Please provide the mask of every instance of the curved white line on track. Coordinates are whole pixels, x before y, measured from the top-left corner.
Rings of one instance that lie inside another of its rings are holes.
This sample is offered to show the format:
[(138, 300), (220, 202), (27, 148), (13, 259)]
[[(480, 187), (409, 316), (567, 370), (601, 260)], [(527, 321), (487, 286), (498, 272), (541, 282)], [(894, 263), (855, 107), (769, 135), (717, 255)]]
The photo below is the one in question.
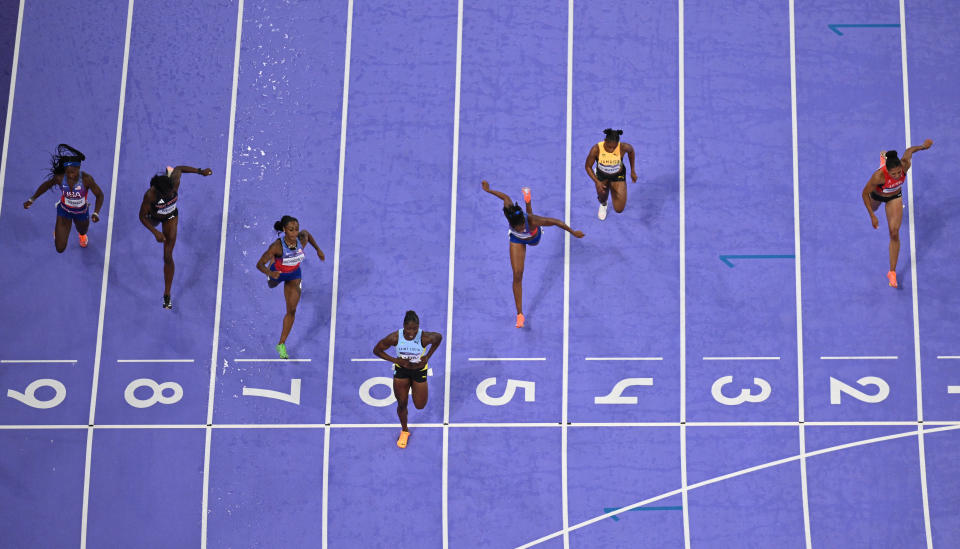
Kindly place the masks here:
[[(813, 451), (757, 465), (695, 483), (687, 485), (686, 490), (688, 491), (757, 471), (816, 456), (831, 453), (850, 448), (896, 439), (917, 436), (920, 431), (916, 430), (907, 432), (862, 440)], [(592, 518), (574, 525), (564, 530), (557, 531), (519, 546), (518, 549), (522, 549), (533, 546), (608, 518), (681, 493), (683, 489), (679, 488), (674, 490), (625, 506)], [(925, 435), (943, 431), (960, 430), (960, 425), (947, 426), (924, 430)]]

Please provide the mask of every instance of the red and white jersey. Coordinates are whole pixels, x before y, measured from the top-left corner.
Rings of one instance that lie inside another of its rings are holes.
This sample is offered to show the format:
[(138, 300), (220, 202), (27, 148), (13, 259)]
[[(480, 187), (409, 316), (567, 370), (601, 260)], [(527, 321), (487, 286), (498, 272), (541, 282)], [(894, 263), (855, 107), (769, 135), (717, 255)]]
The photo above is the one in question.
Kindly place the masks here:
[(884, 182), (882, 185), (878, 185), (876, 190), (879, 195), (891, 195), (899, 192), (905, 180), (906, 171), (904, 170), (900, 178), (894, 179), (891, 177), (885, 166), (880, 166), (884, 176)]

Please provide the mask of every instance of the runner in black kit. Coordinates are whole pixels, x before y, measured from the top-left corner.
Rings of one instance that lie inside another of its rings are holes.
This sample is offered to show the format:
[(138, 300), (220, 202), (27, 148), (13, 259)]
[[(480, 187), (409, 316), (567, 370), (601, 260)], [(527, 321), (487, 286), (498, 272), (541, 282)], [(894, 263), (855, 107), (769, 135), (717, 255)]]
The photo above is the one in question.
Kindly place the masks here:
[[(212, 169), (202, 169), (186, 166), (178, 166), (174, 168), (167, 167), (165, 174), (155, 175), (150, 182), (150, 188), (145, 192), (139, 214), (140, 221), (154, 236), (157, 242), (164, 244), (163, 260), (164, 264), (164, 283), (163, 308), (172, 310), (171, 289), (175, 268), (173, 257), (173, 251), (177, 238), (178, 216), (177, 202), (181, 176), (184, 173), (196, 173), (203, 176), (212, 175)], [(155, 229), (159, 225), (161, 230)]]

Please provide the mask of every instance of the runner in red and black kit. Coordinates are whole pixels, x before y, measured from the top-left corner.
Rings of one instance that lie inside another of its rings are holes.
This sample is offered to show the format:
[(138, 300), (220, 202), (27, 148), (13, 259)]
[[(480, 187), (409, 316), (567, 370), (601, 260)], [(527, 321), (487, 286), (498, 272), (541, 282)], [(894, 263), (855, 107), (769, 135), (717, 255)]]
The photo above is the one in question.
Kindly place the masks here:
[[(165, 174), (155, 175), (150, 182), (150, 188), (145, 192), (139, 214), (140, 221), (154, 236), (157, 242), (164, 244), (164, 283), (163, 308), (172, 310), (171, 289), (175, 266), (172, 253), (177, 239), (178, 215), (177, 202), (181, 176), (184, 173), (194, 173), (204, 176), (212, 175), (212, 169), (202, 169), (186, 166), (178, 166), (174, 168), (168, 167)], [(158, 224), (162, 230), (157, 230)]]
[(922, 145), (908, 148), (902, 158), (898, 157), (897, 152), (892, 150), (883, 153), (882, 165), (873, 174), (862, 191), (862, 198), (870, 216), (871, 222), (874, 229), (878, 228), (879, 222), (875, 212), (882, 202), (884, 204), (890, 237), (889, 252), (889, 265), (890, 269), (887, 275), (889, 285), (895, 288), (898, 286), (896, 275), (896, 269), (900, 245), (899, 232), (903, 214), (902, 195), (902, 187), (911, 164), (912, 154), (917, 151), (929, 149), (934, 143), (927, 138)]
[[(24, 202), (23, 207), (27, 210), (39, 196), (56, 186), (60, 192), (60, 197), (56, 207), (57, 213), (54, 235), (56, 249), (59, 254), (65, 250), (72, 225), (76, 227), (80, 246), (85, 248), (88, 244), (87, 232), (91, 218), (95, 223), (99, 221), (99, 213), (104, 201), (104, 195), (92, 176), (80, 170), (81, 162), (85, 161), (85, 155), (69, 145), (60, 144), (51, 160), (50, 178), (39, 186), (35, 193)], [(93, 212), (89, 213), (88, 191), (93, 193), (96, 198)]]

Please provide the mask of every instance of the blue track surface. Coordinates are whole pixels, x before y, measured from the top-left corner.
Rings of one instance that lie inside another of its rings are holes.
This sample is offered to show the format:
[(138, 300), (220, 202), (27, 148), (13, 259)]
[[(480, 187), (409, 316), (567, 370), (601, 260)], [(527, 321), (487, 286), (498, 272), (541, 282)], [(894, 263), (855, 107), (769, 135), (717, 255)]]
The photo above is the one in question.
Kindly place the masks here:
[[(897, 1), (802, 0), (793, 7), (796, 71), (791, 74), (791, 3), (635, 2), (532, 1), (400, 4), (377, 0), (325, 1), (219, 0), (105, 1), (88, 8), (66, 0), (25, 0), (19, 40), (17, 5), (0, 9), (0, 118), (9, 118), (0, 190), (0, 417), (0, 547), (514, 547), (536, 541), (538, 547), (868, 547), (960, 547), (960, 478), (955, 462), (960, 443), (960, 295), (954, 289), (960, 249), (950, 205), (960, 133), (956, 104), (960, 14), (949, 2), (906, 0), (904, 29)], [(62, 141), (78, 147), (107, 199), (85, 250), (72, 238), (63, 255), (52, 247), (53, 193), (21, 206), (44, 178), (50, 152)], [(370, 359), (376, 341), (398, 328), (408, 308), (446, 339), (430, 362), (428, 407), (410, 410), (411, 444), (399, 451), (390, 365)], [(887, 218), (873, 231), (859, 194), (884, 149), (903, 151), (907, 133), (913, 146), (930, 137), (936, 145), (915, 155), (900, 234), (899, 289), (887, 287)], [(269, 289), (254, 264), (276, 237), (272, 223), (287, 213), (315, 236), (327, 260), (306, 249), (302, 298), (287, 346), (294, 361), (273, 360), (284, 307), (281, 288)], [(136, 217), (151, 175), (175, 164), (212, 168), (212, 177), (183, 176), (172, 311), (162, 309), (162, 248)], [(523, 295), (527, 327), (515, 329), (507, 235), (500, 202), (480, 190), (481, 178), (520, 201), (520, 186), (532, 187), (534, 210), (587, 233), (578, 240), (551, 226), (526, 254)], [(639, 154), (625, 212), (598, 221), (595, 189), (582, 164), (606, 127), (620, 128)], [(793, 139), (792, 75), (796, 85), (796, 144)], [(10, 90), (15, 47), (18, 73)]]

